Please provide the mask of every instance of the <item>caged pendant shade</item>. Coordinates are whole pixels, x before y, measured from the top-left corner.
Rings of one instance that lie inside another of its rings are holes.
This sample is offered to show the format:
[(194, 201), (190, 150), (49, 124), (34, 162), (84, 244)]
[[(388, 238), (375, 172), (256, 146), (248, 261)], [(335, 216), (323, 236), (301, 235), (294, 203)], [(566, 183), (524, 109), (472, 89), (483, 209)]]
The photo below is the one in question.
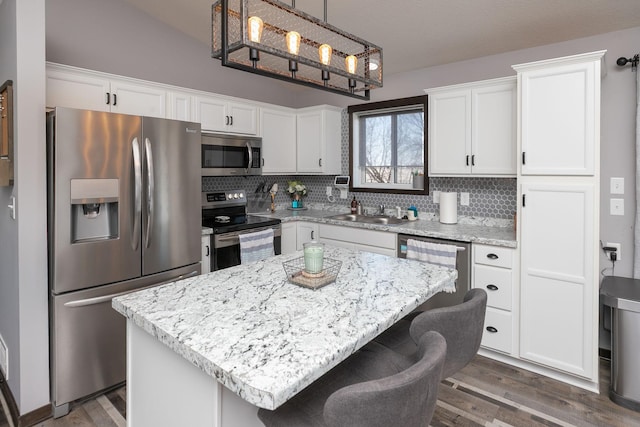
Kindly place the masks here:
[(217, 0), (212, 7), (212, 56), (222, 60), (222, 65), (254, 73), (309, 86), (369, 101), (369, 90), (382, 87), (382, 52), (381, 48), (335, 27), (319, 19), (277, 0)]

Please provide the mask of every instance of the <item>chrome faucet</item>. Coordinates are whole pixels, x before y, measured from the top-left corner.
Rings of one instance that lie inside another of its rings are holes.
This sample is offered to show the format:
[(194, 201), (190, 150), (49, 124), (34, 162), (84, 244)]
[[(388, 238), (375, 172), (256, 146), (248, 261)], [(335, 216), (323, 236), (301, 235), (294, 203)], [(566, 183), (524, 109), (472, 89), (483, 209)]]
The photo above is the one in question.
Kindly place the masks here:
[(385, 206), (384, 204), (380, 204), (379, 207), (379, 214), (381, 215), (385, 215)]

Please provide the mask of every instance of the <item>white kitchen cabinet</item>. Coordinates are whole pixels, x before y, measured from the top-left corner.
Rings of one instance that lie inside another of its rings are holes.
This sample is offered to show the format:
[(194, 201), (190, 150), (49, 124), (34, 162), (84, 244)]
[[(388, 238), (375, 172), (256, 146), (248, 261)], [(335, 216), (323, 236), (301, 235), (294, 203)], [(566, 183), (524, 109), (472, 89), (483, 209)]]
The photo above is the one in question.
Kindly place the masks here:
[(296, 232), (296, 250), (303, 250), (303, 244), (318, 239), (318, 224), (305, 222), (298, 222)]
[(153, 83), (119, 77), (83, 69), (55, 64), (47, 64), (47, 92), (46, 99), (47, 107), (53, 108), (57, 106), (100, 111), (106, 111), (136, 115), (165, 118), (167, 93), (165, 88)]
[(359, 250), (383, 254), (388, 256), (397, 257), (397, 234), (388, 232), (359, 228), (339, 226), (328, 224), (320, 224), (318, 228), (319, 241), (327, 244)]
[(598, 390), (598, 332), (600, 173), (599, 169), (600, 77), (600, 69), (604, 51), (513, 66), (518, 73), (520, 122), (518, 148), (522, 155), (522, 163), (518, 173), (519, 191), (518, 221), (520, 253), (519, 358), (535, 367), (544, 367), (561, 374), (577, 384)]
[(281, 224), (281, 254), (287, 254), (295, 252), (297, 249), (297, 226), (295, 222), (286, 222)]
[(167, 103), (167, 118), (185, 121), (193, 121), (194, 114), (193, 101), (193, 94), (176, 90), (172, 90), (168, 92)]
[(523, 184), (521, 189), (524, 200), (519, 217), (521, 222), (521, 281), (520, 356), (524, 359), (587, 378), (597, 379), (597, 338), (598, 310), (597, 306), (598, 282), (598, 258), (597, 211), (596, 188), (590, 183), (560, 183), (554, 182), (528, 182)]
[(202, 252), (201, 261), (201, 274), (205, 274), (211, 272), (211, 235), (203, 235), (201, 238), (201, 254)]
[(263, 174), (292, 174), (297, 172), (296, 161), (297, 148), (296, 125), (296, 114), (294, 109), (283, 109), (261, 108), (260, 113), (261, 134), (263, 143), (262, 148), (263, 162), (263, 166), (262, 170)]
[(229, 100), (225, 98), (201, 94), (195, 95), (195, 111), (194, 120), (200, 123), (203, 131), (246, 134), (253, 135), (257, 134), (258, 127), (257, 123), (258, 117), (258, 109), (255, 105), (247, 104)]
[(341, 108), (324, 105), (322, 106), (299, 109), (297, 113), (297, 127), (296, 131), (297, 149), (296, 157), (297, 173), (322, 174), (340, 174), (342, 170), (341, 163)]
[(429, 131), (428, 147), (429, 153), (429, 176), (516, 176), (516, 79), (511, 77), (425, 90), (429, 97), (428, 127)]
[(600, 102), (600, 59), (603, 55), (602, 51), (593, 54), (579, 55), (566, 60), (559, 64), (554, 61), (542, 61), (533, 65), (513, 66), (518, 72), (520, 90), (521, 148), (522, 175), (593, 175), (596, 163), (596, 141), (599, 137), (600, 131), (599, 106)]
[(516, 340), (514, 323), (517, 316), (517, 303), (513, 302), (517, 294), (517, 280), (514, 272), (517, 268), (516, 249), (477, 244), (472, 244), (473, 260), (472, 287), (485, 290), (487, 294), (487, 304), (482, 341), (481, 345), (486, 348), (502, 352), (510, 355), (514, 353)]

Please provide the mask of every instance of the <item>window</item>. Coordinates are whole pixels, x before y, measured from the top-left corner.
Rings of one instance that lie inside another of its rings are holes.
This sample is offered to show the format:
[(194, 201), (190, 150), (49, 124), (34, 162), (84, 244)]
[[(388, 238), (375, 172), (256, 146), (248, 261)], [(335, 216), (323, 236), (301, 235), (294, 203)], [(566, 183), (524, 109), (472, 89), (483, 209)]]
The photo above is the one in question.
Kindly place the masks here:
[(426, 180), (425, 116), (427, 96), (418, 96), (409, 98), (352, 106), (348, 108), (350, 128), (350, 160), (351, 190), (378, 192), (426, 194), (428, 187)]

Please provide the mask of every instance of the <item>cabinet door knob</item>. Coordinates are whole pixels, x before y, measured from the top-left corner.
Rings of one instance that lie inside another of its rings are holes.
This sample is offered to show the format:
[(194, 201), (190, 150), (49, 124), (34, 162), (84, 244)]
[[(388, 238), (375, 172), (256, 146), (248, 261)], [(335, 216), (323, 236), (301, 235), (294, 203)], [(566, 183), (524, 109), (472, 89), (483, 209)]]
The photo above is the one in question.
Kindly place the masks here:
[(109, 105), (110, 103), (110, 93), (106, 93), (106, 105)]
[(210, 249), (208, 245), (206, 247), (206, 256), (208, 257), (210, 254)]
[(491, 333), (496, 333), (498, 332), (497, 328), (496, 328), (492, 326), (488, 326), (487, 325), (486, 330)]
[(472, 166), (475, 166), (475, 155), (472, 155), (471, 158), (471, 162)]
[(490, 284), (486, 286), (486, 288), (492, 291), (494, 291), (498, 290), (498, 287), (497, 286), (493, 284)]
[(314, 230), (312, 230), (311, 233), (311, 238), (313, 241), (314, 237)]
[(469, 155), (466, 155), (466, 166), (469, 166)]
[(493, 253), (489, 253), (488, 255), (487, 253), (487, 258), (492, 259), (490, 260), (495, 260), (499, 258), (498, 255), (497, 255)]
[(116, 106), (117, 104), (117, 94), (114, 93), (113, 96), (113, 106)]

